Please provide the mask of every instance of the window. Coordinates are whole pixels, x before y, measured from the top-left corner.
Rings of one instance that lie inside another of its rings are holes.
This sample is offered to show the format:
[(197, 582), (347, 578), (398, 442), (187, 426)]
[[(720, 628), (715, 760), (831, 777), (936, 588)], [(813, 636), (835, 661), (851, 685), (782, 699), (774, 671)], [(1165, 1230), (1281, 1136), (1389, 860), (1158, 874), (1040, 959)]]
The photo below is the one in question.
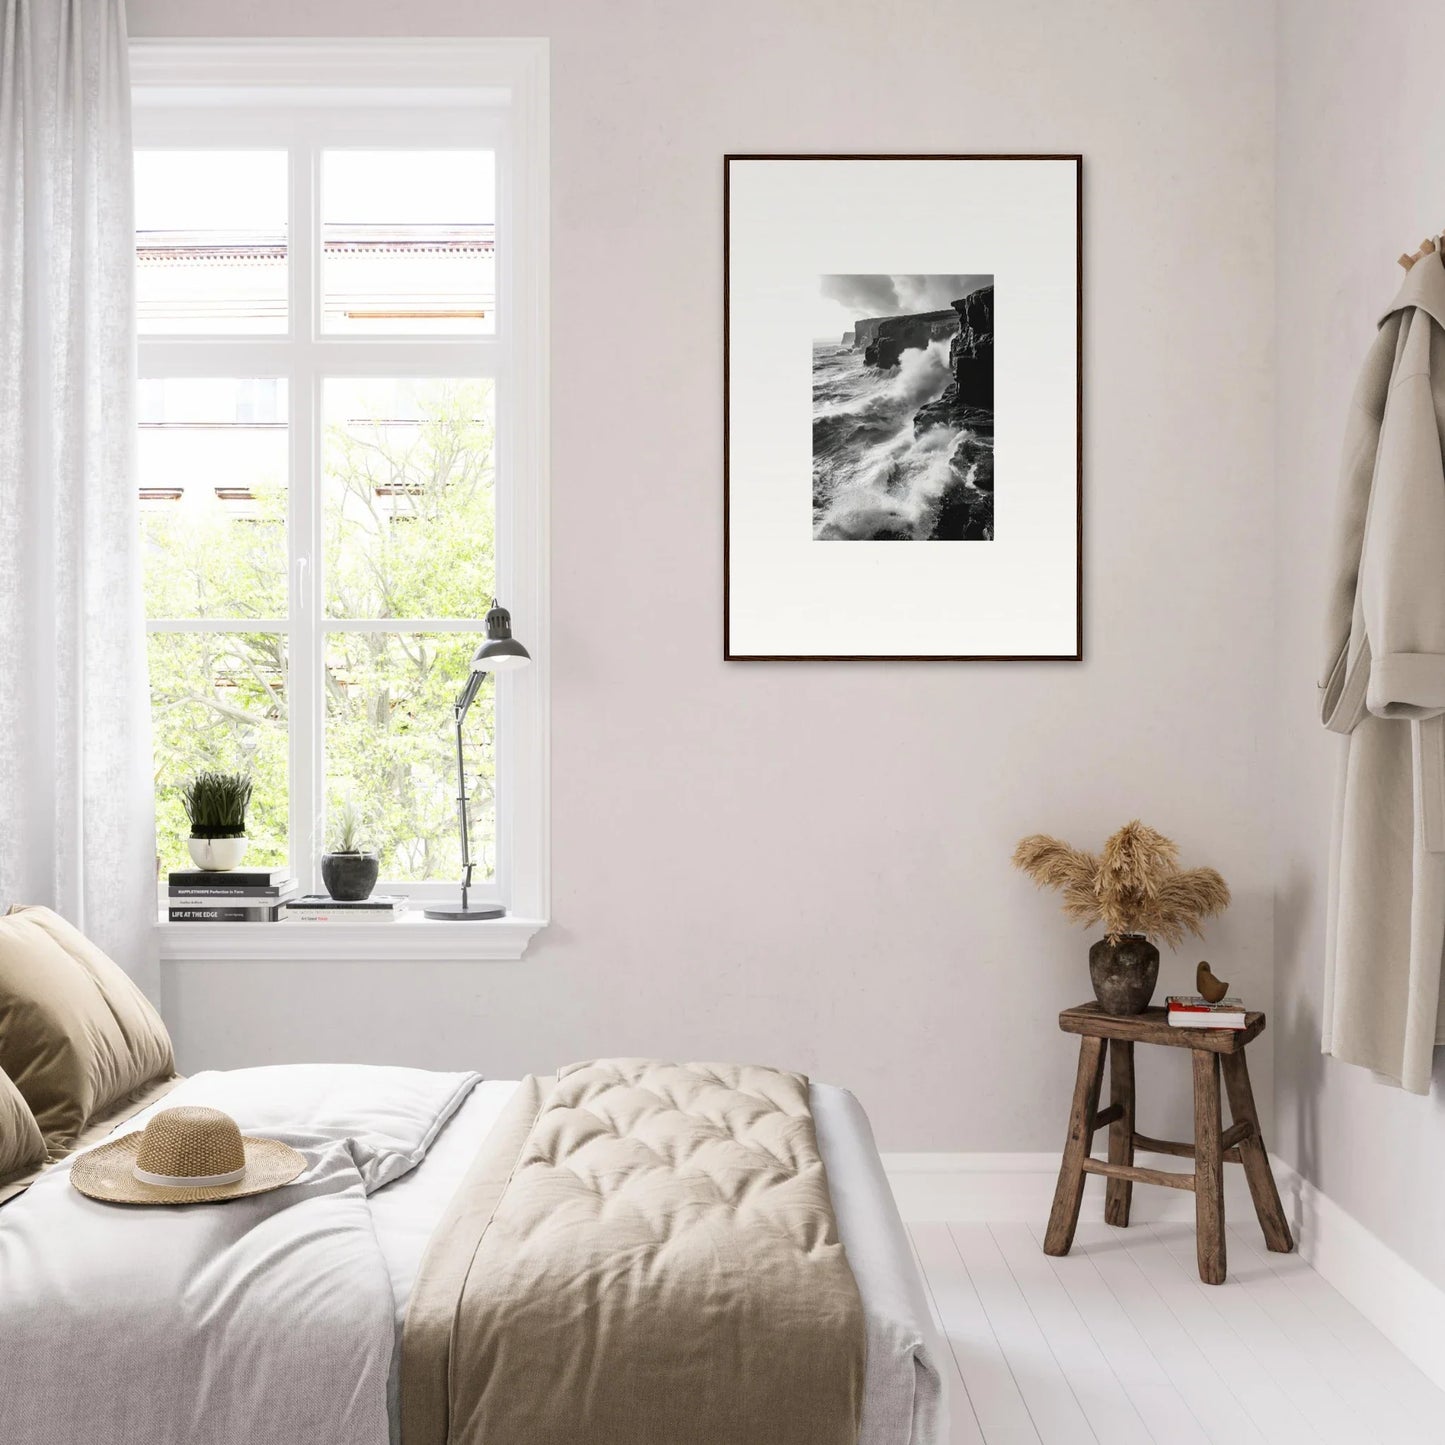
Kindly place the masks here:
[(541, 42), (137, 44), (131, 61), (136, 88), (136, 242), (139, 333), (138, 451), (161, 867), (187, 865), (181, 783), (202, 767), (247, 771), (254, 781), (248, 861), (289, 866), (306, 890), (319, 887), (318, 861), (339, 803), (353, 804), (381, 855), (383, 887), (428, 898), (455, 894), (460, 867), (451, 700), (463, 684), (493, 596), (508, 606), (535, 665), (488, 680), (467, 718), (466, 766), (476, 889), (534, 927), (546, 917), (544, 464), (545, 50)]

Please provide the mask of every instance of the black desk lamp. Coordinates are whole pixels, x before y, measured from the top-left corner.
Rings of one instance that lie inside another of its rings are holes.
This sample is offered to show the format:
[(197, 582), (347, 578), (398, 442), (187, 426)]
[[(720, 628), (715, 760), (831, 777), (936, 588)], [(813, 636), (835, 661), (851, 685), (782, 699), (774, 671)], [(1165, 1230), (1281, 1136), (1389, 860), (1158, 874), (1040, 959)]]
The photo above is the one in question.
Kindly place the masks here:
[(463, 724), (468, 711), (487, 674), (524, 667), (531, 661), (525, 647), (512, 637), (510, 613), (494, 599), (485, 620), (486, 638), (473, 655), (469, 678), (453, 704), (458, 775), (458, 807), (462, 868), (460, 905), (448, 904), (426, 908), (423, 915), (429, 919), (453, 921), (489, 919), (504, 916), (505, 908), (497, 904), (469, 905), (468, 896), (472, 881), (473, 865), (470, 854), (468, 805), (463, 756)]

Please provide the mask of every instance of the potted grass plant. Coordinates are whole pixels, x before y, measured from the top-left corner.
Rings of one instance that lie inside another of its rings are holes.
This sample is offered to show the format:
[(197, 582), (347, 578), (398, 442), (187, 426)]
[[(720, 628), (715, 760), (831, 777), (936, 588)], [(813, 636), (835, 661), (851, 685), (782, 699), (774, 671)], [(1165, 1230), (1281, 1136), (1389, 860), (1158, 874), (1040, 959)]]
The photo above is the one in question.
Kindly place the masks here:
[(321, 856), (321, 869), (323, 881), (330, 897), (336, 901), (355, 902), (365, 901), (371, 894), (379, 876), (379, 856), (375, 851), (365, 847), (362, 840), (363, 822), (360, 812), (348, 799), (338, 808), (333, 824), (331, 849)]
[(1105, 935), (1090, 946), (1090, 974), (1097, 999), (1104, 1011), (1121, 1016), (1142, 1013), (1148, 1006), (1157, 981), (1160, 954), (1152, 939), (1159, 938), (1178, 948), (1187, 932), (1202, 936), (1202, 920), (1224, 911), (1231, 899), (1226, 881), (1212, 868), (1179, 869), (1176, 843), (1135, 819), (1111, 836), (1097, 855), (1046, 835), (1032, 835), (1019, 841), (1011, 861), (1039, 885), (1060, 891), (1066, 916), (1084, 925), (1104, 925)]
[(210, 871), (225, 871), (237, 867), (245, 856), (248, 843), (245, 833), (246, 811), (252, 796), (252, 780), (244, 774), (203, 771), (193, 776), (182, 788), (182, 801), (191, 826), (188, 848), (196, 867)]

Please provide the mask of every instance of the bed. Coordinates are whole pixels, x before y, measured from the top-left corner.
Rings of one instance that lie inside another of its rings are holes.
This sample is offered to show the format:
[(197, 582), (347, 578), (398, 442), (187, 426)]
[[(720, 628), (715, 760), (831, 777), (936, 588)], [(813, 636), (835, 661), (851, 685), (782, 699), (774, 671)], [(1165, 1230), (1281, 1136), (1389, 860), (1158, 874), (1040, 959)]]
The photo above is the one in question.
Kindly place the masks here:
[[(198, 1274), (220, 1274), (214, 1237), (189, 1241), (199, 1215), (220, 1215), (217, 1228), (240, 1232), (241, 1201), (194, 1210), (150, 1210), (154, 1255), (139, 1286), (134, 1262), (113, 1264), (116, 1226), (106, 1219), (90, 1242), (71, 1243), (91, 1222), (63, 1175), (70, 1160), (52, 1167), (30, 1190), (0, 1209), (0, 1273), (10, 1287), (0, 1293), (0, 1410), (12, 1445), (69, 1440), (88, 1411), (108, 1406), (134, 1422), (119, 1438), (137, 1438), (180, 1413), (188, 1423), (171, 1438), (207, 1438), (209, 1445), (286, 1439), (299, 1411), (321, 1405), (304, 1438), (346, 1445), (407, 1441), (402, 1429), (400, 1365), (409, 1306), (435, 1234), (520, 1086), (518, 1082), (410, 1070), (341, 1066), (284, 1066), (197, 1075), (120, 1125), (116, 1133), (141, 1129), (152, 1112), (181, 1100), (225, 1107), (245, 1129), (277, 1135), (318, 1154), (317, 1189), (306, 1228), (239, 1260), (209, 1297), (194, 1284)], [(827, 1085), (809, 1085), (809, 1102), (841, 1240), (861, 1300), (866, 1342), (858, 1445), (934, 1445), (947, 1437), (939, 1351), (920, 1279), (863, 1111), (850, 1093)], [(230, 1315), (240, 1282), (264, 1272), (283, 1252), (314, 1272), (344, 1277), (344, 1348), (337, 1354), (322, 1327), (301, 1330), (311, 1305), (276, 1305), (273, 1318)], [(194, 1325), (170, 1329), (158, 1302), (191, 1295), (193, 1321), (204, 1319), (244, 1368), (216, 1368), (217, 1344), (196, 1348)], [(396, 1120), (411, 1106), (386, 1103), (389, 1089), (435, 1091), (437, 1119), (401, 1144)], [(174, 1365), (174, 1393), (157, 1405), (154, 1384), (136, 1386), (158, 1354)], [(354, 1388), (343, 1410), (324, 1403), (367, 1375), (385, 1378), (383, 1411)], [(385, 1298), (385, 1322), (364, 1302)], [(712, 1439), (701, 1421), (689, 1440)], [(347, 1170), (371, 1174), (360, 1189)], [(288, 1387), (299, 1391), (290, 1405), (279, 1403)], [(327, 1252), (315, 1253), (320, 1233), (328, 1236)], [(114, 1269), (122, 1286), (97, 1278)], [(67, 1248), (55, 1249), (55, 1234), (67, 1235)], [(267, 1411), (282, 1421), (271, 1434)], [(296, 1355), (308, 1362), (298, 1378)]]
[[(385, 1065), (276, 1065), (176, 1077), (171, 1040), (159, 1015), (118, 966), (52, 910), (24, 907), (0, 919), (0, 1431), (7, 1445), (64, 1445), (95, 1438), (235, 1445), (839, 1445), (939, 1445), (946, 1433), (940, 1354), (918, 1273), (862, 1109), (848, 1092), (761, 1065), (596, 1059), (518, 1081)], [(268, 1184), (211, 1165), (142, 1169), (142, 1147), (195, 1118), (252, 1136), (289, 1170)], [(155, 1190), (185, 1175), (187, 1202), (157, 1205)]]

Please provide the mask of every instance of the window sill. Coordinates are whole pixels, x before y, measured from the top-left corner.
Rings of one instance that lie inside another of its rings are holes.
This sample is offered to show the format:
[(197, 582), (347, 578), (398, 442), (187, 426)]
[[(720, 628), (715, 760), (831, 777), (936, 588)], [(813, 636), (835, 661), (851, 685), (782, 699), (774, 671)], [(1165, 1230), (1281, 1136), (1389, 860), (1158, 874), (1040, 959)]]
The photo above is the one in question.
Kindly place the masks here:
[(533, 936), (546, 925), (546, 920), (508, 916), (499, 919), (460, 923), (424, 919), (419, 909), (396, 922), (360, 924), (262, 923), (158, 923), (156, 929), (160, 958), (177, 961), (227, 960), (312, 960), (387, 961), (442, 960), (469, 961), (517, 960), (523, 957)]

